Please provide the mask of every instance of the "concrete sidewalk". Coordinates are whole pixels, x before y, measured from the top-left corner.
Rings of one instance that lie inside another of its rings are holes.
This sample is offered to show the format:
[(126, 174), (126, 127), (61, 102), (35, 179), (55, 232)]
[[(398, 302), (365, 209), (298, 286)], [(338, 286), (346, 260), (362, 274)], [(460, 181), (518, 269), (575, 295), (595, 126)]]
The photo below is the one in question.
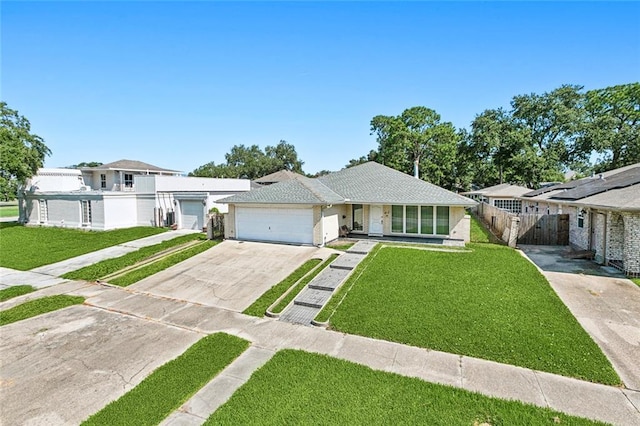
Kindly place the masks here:
[(137, 250), (143, 247), (154, 245), (183, 235), (200, 232), (201, 231), (188, 230), (185, 229), (181, 230), (169, 231), (140, 239), (127, 242), (83, 255), (52, 264), (32, 269), (31, 272), (57, 277), (69, 272), (94, 264), (103, 260), (118, 257)]
[[(372, 368), (474, 391), (490, 396), (521, 401), (575, 415), (621, 425), (640, 425), (640, 392), (632, 390), (591, 383), (557, 375), (465, 356), (418, 348), (400, 344), (267, 319), (255, 318), (219, 308), (141, 294), (128, 290), (91, 285), (95, 288), (84, 287), (74, 292), (88, 297), (86, 304), (91, 306), (189, 330), (206, 333), (225, 332), (251, 341), (254, 347), (266, 351), (263, 355), (286, 348), (297, 349), (325, 354), (365, 365)], [(201, 409), (197, 415), (180, 420), (173, 416), (171, 424), (201, 424), (206, 414)], [(232, 393), (226, 386), (234, 380), (219, 380), (215, 392), (208, 388), (209, 393), (221, 392)], [(194, 405), (196, 401), (189, 401), (186, 406)]]

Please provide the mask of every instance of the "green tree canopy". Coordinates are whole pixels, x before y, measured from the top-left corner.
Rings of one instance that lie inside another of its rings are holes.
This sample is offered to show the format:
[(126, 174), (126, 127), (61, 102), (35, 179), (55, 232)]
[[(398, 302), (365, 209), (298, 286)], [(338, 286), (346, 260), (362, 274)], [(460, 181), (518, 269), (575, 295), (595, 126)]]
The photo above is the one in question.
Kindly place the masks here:
[[(371, 121), (371, 132), (376, 135), (378, 144), (377, 152), (369, 154), (369, 158), (395, 169), (447, 188), (453, 188), (457, 186), (457, 175), (456, 168), (457, 162), (458, 144), (460, 140), (460, 134), (450, 122), (440, 122), (441, 118), (437, 111), (421, 106), (406, 109), (400, 116), (391, 116), (377, 115)], [(355, 165), (362, 161), (362, 159), (351, 160), (350, 165)]]
[(587, 92), (585, 105), (586, 115), (586, 124), (582, 142), (584, 151), (593, 150), (602, 155), (603, 159), (597, 167), (598, 171), (605, 171), (640, 162), (640, 83), (635, 83), (614, 86)]
[(43, 166), (45, 157), (52, 154), (42, 138), (32, 133), (30, 123), (24, 116), (19, 115), (18, 111), (9, 108), (6, 102), (0, 102), (0, 199), (9, 200), (16, 198), (19, 185), (23, 184), (26, 180), (36, 174), (37, 170)]
[(102, 162), (98, 162), (92, 161), (94, 162), (83, 162), (73, 165), (67, 167), (67, 168), (72, 169), (78, 169), (84, 167), (97, 167), (103, 165), (103, 163)]
[(246, 145), (236, 145), (232, 147), (229, 153), (225, 154), (226, 163), (217, 165), (213, 162), (208, 163), (197, 168), (188, 175), (192, 176), (226, 178), (237, 178), (256, 179), (283, 169), (303, 174), (302, 168), (303, 162), (299, 159), (296, 151), (294, 145), (290, 144), (282, 140), (275, 146), (267, 146), (263, 152), (258, 145), (244, 146)]

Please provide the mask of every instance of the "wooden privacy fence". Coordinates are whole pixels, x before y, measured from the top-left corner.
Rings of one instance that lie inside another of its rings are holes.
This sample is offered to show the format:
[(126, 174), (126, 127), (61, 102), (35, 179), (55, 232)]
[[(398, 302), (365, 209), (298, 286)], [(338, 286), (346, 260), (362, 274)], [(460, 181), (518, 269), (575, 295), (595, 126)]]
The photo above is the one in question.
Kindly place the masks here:
[(538, 214), (520, 214), (520, 219), (517, 242), (521, 244), (546, 245), (569, 245), (569, 214), (546, 215)]
[(532, 214), (521, 214), (517, 215), (497, 208), (486, 203), (480, 203), (477, 207), (477, 214), (485, 223), (489, 225), (493, 233), (499, 237), (511, 247), (515, 247), (518, 243), (522, 244), (545, 245), (569, 245), (569, 216), (566, 214), (554, 215)]

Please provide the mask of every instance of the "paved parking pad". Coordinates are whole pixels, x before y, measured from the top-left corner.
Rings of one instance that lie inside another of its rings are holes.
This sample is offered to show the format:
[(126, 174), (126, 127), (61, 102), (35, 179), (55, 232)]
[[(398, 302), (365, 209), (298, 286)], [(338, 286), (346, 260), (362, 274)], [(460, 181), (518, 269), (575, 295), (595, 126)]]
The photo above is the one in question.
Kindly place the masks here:
[(326, 258), (332, 250), (313, 247), (234, 241), (224, 241), (218, 245), (181, 263), (132, 285), (132, 289), (156, 295), (238, 311), (244, 310), (268, 289), (289, 275), (307, 260), (313, 257)]
[(0, 405), (2, 413), (2, 424), (12, 425), (25, 424), (77, 424), (132, 388), (159, 366), (176, 357), (201, 338), (202, 334), (187, 330), (87, 306), (76, 306), (2, 327), (2, 345), (0, 349)]

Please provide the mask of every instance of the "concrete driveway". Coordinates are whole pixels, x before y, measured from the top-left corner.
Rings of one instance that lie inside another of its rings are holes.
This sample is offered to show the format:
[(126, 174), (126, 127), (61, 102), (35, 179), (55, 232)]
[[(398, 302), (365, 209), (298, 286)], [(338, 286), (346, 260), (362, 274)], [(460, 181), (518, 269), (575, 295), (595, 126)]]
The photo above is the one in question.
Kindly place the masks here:
[[(523, 251), (541, 270), (557, 294), (583, 327), (600, 347), (611, 362), (627, 388), (640, 391), (640, 287), (616, 272), (611, 276), (598, 276), (606, 274), (608, 270), (584, 260), (578, 261), (573, 265), (569, 259), (557, 259), (562, 253), (562, 247), (552, 246), (521, 246)], [(579, 270), (586, 269), (585, 273), (573, 273), (575, 267)]]
[(1, 423), (8, 425), (70, 425), (79, 423), (136, 385), (156, 368), (182, 353), (203, 335), (195, 332), (88, 306), (75, 306), (2, 327), (2, 344), (0, 348), (0, 401)]
[(234, 241), (227, 240), (201, 254), (130, 286), (134, 290), (185, 301), (220, 307), (240, 312), (249, 306), (262, 294), (271, 287), (284, 279), (307, 260), (313, 257), (326, 258), (332, 251), (331, 249), (302, 246)]

